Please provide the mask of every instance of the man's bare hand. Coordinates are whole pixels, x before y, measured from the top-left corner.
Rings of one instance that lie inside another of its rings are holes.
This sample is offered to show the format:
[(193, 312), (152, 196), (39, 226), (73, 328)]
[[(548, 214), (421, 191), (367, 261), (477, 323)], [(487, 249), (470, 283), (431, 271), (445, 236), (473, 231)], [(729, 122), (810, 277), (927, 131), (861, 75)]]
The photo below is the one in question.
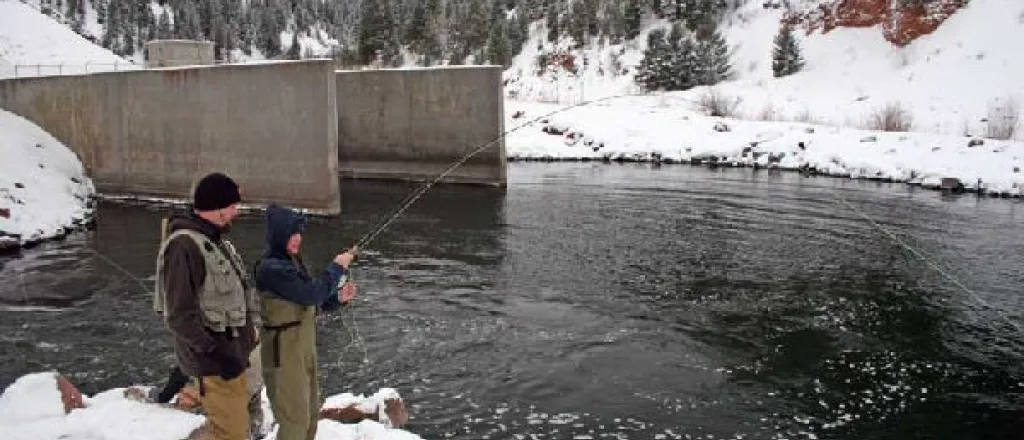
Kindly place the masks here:
[(337, 255), (334, 260), (335, 263), (347, 269), (355, 258), (358, 253), (358, 247), (355, 246), (350, 249), (342, 253)]
[(355, 257), (355, 255), (349, 252), (345, 252), (337, 255), (334, 259), (334, 262), (340, 266), (347, 269)]

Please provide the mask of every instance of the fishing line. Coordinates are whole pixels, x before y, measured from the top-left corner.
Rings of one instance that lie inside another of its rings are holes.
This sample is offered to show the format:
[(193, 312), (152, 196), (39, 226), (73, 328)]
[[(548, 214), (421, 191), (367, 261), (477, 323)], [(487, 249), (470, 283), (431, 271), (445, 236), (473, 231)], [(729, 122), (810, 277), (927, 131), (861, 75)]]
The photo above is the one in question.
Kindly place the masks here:
[(896, 235), (883, 227), (867, 214), (850, 203), (836, 192), (835, 199), (860, 216), (869, 222), (871, 226), (880, 231), (890, 239), (904, 249), (920, 259), (930, 268), (944, 277), (954, 285), (961, 289), (970, 297), (983, 306), (991, 310), (1017, 331), (1022, 333), (1022, 327), (984, 299), (953, 276), (922, 252), (914, 248), (901, 239)]
[(612, 95), (563, 107), (531, 119), (520, 125), (505, 131), (489, 142), (480, 146), (461, 158), (446, 169), (439, 175), (426, 183), (423, 187), (409, 195), (390, 216), (386, 217), (358, 241), (355, 247), (360, 249), (373, 240), (399, 217), (414, 203), (433, 186), (469, 159), (497, 143), (512, 133), (536, 122), (552, 116), (572, 109), (592, 105), (604, 101), (621, 98), (645, 96), (645, 95), (633, 93), (629, 94)]
[[(494, 145), (516, 131), (546, 118), (576, 108), (592, 105), (604, 101), (621, 98), (643, 96), (643, 94), (618, 94), (582, 102), (557, 109), (529, 120), (511, 129), (506, 130), (490, 141), (478, 147), (455, 162), (433, 179), (426, 182), (422, 187), (406, 196), (403, 200), (391, 214), (385, 217), (380, 221), (354, 245), (352, 249), (362, 249), (384, 231), (433, 186), (471, 158)], [(369, 363), (365, 342), (359, 334), (354, 312), (351, 305), (346, 305), (352, 325), (352, 330), (349, 331), (350, 341), (354, 340), (362, 350), (364, 363)]]

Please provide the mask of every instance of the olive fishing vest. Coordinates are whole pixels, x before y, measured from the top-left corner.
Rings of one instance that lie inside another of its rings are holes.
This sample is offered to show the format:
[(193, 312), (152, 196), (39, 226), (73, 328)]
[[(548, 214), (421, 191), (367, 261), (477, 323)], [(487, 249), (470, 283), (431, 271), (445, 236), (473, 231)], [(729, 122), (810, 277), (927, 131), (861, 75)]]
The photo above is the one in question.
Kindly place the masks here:
[(255, 315), (257, 319), (259, 310), (258, 298), (246, 273), (244, 264), (236, 251), (229, 241), (222, 240), (223, 250), (205, 235), (197, 231), (186, 229), (178, 229), (164, 240), (157, 255), (156, 282), (153, 299), (155, 311), (163, 314), (166, 323), (169, 313), (165, 308), (166, 301), (165, 294), (162, 290), (164, 282), (164, 254), (167, 246), (174, 238), (184, 235), (195, 242), (202, 255), (206, 271), (206, 277), (201, 286), (198, 298), (204, 325), (215, 332), (223, 332), (229, 328), (245, 326), (247, 314)]

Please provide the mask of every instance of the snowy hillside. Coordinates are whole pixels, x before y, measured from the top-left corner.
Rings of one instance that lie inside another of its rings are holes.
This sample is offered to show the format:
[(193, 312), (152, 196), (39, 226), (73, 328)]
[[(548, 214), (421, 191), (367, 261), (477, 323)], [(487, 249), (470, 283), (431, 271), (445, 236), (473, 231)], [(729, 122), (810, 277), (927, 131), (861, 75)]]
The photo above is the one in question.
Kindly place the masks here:
[[(902, 48), (885, 41), (879, 26), (864, 28), (839, 27), (826, 33), (796, 31), (806, 64), (804, 71), (778, 79), (772, 76), (771, 50), (784, 10), (764, 7), (762, 1), (750, 1), (727, 16), (721, 29), (732, 49), (733, 80), (717, 84), (717, 91), (735, 99), (735, 116), (747, 119), (805, 121), (859, 128), (871, 128), (871, 118), (887, 105), (900, 104), (913, 131), (960, 135), (984, 135), (988, 126), (984, 118), (1014, 116), (1013, 110), (1024, 104), (1024, 58), (1019, 57), (1018, 42), (1024, 40), (1024, 4), (1017, 0), (987, 0), (970, 2), (930, 34), (921, 37)], [(563, 71), (536, 77), (538, 47), (546, 31), (540, 22), (531, 29), (531, 40), (506, 72), (507, 96), (520, 100), (573, 103), (611, 95), (641, 93), (633, 81), (636, 65), (642, 57), (648, 31), (660, 26), (668, 28), (667, 20), (645, 19), (641, 36), (625, 44), (570, 51), (580, 72), (576, 75)], [(693, 110), (707, 89), (702, 87), (670, 94), (689, 99)], [(805, 10), (823, 1), (806, 0), (798, 5)], [(1017, 139), (1024, 139), (1024, 127), (1017, 127)]]
[(14, 0), (0, 0), (0, 78), (19, 76), (30, 76), (70, 74), (101, 71), (135, 69), (139, 67), (77, 34), (68, 27), (40, 13), (37, 7)]

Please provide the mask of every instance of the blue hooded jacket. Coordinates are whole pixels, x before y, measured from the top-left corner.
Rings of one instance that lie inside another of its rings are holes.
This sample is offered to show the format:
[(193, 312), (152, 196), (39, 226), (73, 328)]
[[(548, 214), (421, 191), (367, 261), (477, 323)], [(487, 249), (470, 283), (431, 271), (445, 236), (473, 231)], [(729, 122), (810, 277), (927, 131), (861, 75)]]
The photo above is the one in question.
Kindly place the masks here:
[(303, 306), (316, 306), (326, 310), (336, 309), (341, 304), (337, 294), (337, 284), (346, 271), (332, 260), (317, 278), (312, 278), (298, 255), (291, 257), (287, 251), (287, 243), (293, 234), (304, 232), (305, 220), (298, 212), (272, 203), (266, 210), (266, 249), (255, 268), (255, 282), (257, 288), (271, 292), (281, 298)]

